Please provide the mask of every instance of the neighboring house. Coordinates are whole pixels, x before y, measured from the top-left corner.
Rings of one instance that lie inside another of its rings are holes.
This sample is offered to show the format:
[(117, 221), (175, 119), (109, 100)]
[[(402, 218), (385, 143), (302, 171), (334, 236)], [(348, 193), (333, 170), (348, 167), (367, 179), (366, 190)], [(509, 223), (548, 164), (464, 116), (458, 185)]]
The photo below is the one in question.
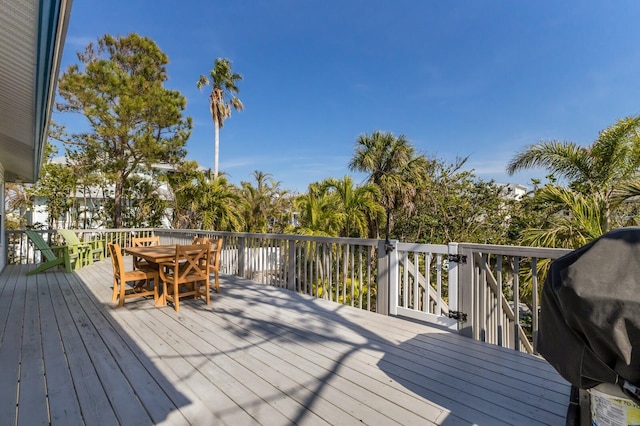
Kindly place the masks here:
[[(86, 187), (77, 187), (75, 192), (70, 195), (76, 199), (74, 205), (78, 206), (78, 212), (73, 212), (79, 216), (80, 224), (80, 228), (104, 228), (103, 224), (100, 218), (105, 213), (104, 208), (108, 200), (114, 199), (115, 185), (109, 184), (104, 188), (96, 186)], [(27, 218), (27, 226), (46, 226), (49, 222), (49, 216), (46, 199), (41, 197), (34, 198), (34, 207), (33, 211)], [(157, 164), (153, 166), (153, 173), (139, 173), (139, 176), (151, 181), (156, 181), (155, 171), (162, 172), (166, 172), (172, 170), (172, 166), (165, 164)], [(173, 194), (167, 183), (161, 183), (157, 190), (157, 194), (160, 199), (167, 200), (173, 200)], [(60, 217), (54, 227), (69, 227), (72, 222), (71, 216), (68, 212), (66, 217)], [(171, 228), (171, 209), (169, 208), (165, 213), (163, 220), (162, 227)], [(65, 155), (50, 159), (51, 163), (62, 164), (66, 164), (67, 162)], [(207, 169), (199, 165), (199, 169), (203, 171)], [(93, 215), (97, 216), (97, 220), (93, 220)]]
[(497, 186), (502, 187), (502, 194), (507, 198), (512, 199), (519, 200), (523, 197), (528, 193), (528, 187), (524, 185), (511, 183), (506, 184), (498, 183)]
[(0, 0), (0, 202), (2, 206), (0, 213), (0, 270), (4, 268), (6, 251), (4, 207), (4, 182), (34, 183), (39, 178), (41, 166), (44, 160), (44, 147), (54, 99), (61, 58), (71, 9), (72, 0)]

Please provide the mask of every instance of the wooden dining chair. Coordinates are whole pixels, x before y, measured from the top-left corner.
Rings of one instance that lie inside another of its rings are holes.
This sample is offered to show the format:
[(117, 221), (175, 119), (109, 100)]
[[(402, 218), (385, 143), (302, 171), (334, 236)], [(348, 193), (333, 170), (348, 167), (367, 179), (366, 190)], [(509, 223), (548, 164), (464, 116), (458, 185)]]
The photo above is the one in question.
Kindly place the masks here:
[[(195, 236), (194, 239), (194, 244), (211, 244), (211, 252), (209, 258), (209, 273), (214, 275), (214, 280), (213, 284), (217, 293), (221, 292), (220, 291), (219, 278), (219, 271), (220, 257), (223, 244), (223, 238), (216, 239), (207, 237), (199, 237)], [(207, 281), (209, 282), (205, 288), (207, 293), (212, 286), (211, 281)], [(201, 292), (205, 289), (201, 288)]]
[[(133, 247), (152, 246), (156, 246), (160, 244), (160, 236), (152, 236), (150, 237), (133, 237), (131, 241)], [(149, 262), (137, 256), (133, 256), (133, 265), (134, 269), (147, 270), (158, 270), (158, 265), (154, 263)]]
[[(160, 278), (163, 284), (163, 293), (167, 301), (172, 302), (176, 311), (179, 312), (179, 300), (184, 297), (191, 296), (198, 297), (204, 294), (200, 292), (199, 287), (204, 283), (208, 283), (209, 275), (209, 257), (211, 250), (211, 244), (194, 244), (192, 245), (176, 245), (176, 251), (175, 258), (168, 262), (161, 262), (159, 270)], [(206, 304), (210, 304), (210, 298), (207, 290), (205, 296)]]
[[(158, 292), (159, 278), (158, 269), (152, 270), (134, 270), (126, 271), (124, 267), (124, 263), (121, 250), (119, 244), (109, 243), (108, 247), (112, 261), (113, 271), (113, 291), (112, 302), (118, 301), (118, 306), (122, 308), (125, 299), (153, 296), (156, 304), (159, 296)], [(125, 285), (130, 282), (135, 282), (134, 286), (128, 290)], [(147, 285), (140, 285), (141, 282)], [(150, 285), (153, 280), (153, 286)]]

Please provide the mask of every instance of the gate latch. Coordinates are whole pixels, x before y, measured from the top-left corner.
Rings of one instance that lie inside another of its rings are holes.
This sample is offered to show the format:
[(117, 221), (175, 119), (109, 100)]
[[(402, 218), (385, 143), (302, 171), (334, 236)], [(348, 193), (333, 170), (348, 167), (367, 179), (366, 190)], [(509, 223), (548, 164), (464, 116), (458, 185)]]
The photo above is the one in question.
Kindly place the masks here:
[(451, 262), (455, 262), (461, 264), (466, 264), (467, 260), (467, 256), (465, 255), (455, 254), (451, 254), (449, 255), (448, 256), (448, 261)]
[(449, 311), (448, 316), (448, 317), (456, 320), (463, 323), (467, 321), (467, 314), (460, 311)]

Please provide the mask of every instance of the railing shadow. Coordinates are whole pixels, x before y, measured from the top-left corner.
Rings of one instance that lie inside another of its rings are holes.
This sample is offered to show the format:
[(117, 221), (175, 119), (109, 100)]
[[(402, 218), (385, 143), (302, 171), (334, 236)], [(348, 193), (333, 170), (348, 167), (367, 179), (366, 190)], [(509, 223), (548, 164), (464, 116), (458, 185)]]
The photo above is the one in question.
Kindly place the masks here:
[[(258, 374), (268, 390), (242, 395), (245, 383), (221, 384), (242, 400), (242, 409), (258, 411), (286, 396), (295, 400), (299, 408), (287, 417), (287, 424), (312, 423), (320, 418), (333, 424), (340, 424), (346, 418), (359, 419), (366, 424), (398, 423), (403, 424), (560, 424), (565, 411), (568, 388), (544, 362), (527, 355), (477, 342), (437, 328), (379, 315), (277, 288), (258, 284), (233, 276), (221, 276), (222, 292), (213, 294), (211, 306), (204, 305), (201, 300), (185, 301), (178, 315), (171, 307), (157, 309), (147, 302), (126, 304), (124, 309), (116, 309), (104, 298), (111, 278), (98, 264), (71, 274), (52, 272), (37, 277), (57, 283), (51, 290), (63, 296), (65, 306), (58, 307), (94, 358), (95, 373), (108, 384), (109, 389), (119, 392), (111, 403), (116, 411), (125, 409), (131, 397), (144, 402), (150, 422), (159, 423), (175, 416), (194, 401), (177, 389), (169, 377), (157, 368), (149, 347), (141, 347), (133, 334), (158, 329), (169, 338), (178, 339), (171, 327), (178, 323), (203, 337), (192, 350), (161, 356), (166, 362), (172, 356), (188, 360), (179, 378), (183, 382), (198, 372), (221, 372), (231, 360)], [(225, 418), (235, 406), (221, 406), (216, 402), (210, 413), (214, 419)], [(121, 326), (122, 321), (138, 322), (148, 328), (137, 331)], [(318, 408), (327, 395), (333, 395), (331, 412)], [(90, 286), (96, 287), (97, 280), (103, 294), (96, 296)], [(185, 422), (197, 421), (190, 417)]]
[[(435, 330), (417, 335), (397, 330), (377, 318), (362, 319), (373, 314), (278, 289), (250, 284), (245, 280), (234, 277), (224, 277), (224, 291), (219, 297), (234, 299), (231, 305), (225, 299), (224, 308), (211, 308), (222, 320), (227, 331), (246, 341), (246, 346), (236, 349), (240, 351), (275, 343), (292, 346), (290, 365), (302, 371), (314, 371), (315, 379), (305, 383), (310, 392), (302, 403), (307, 409), (299, 412), (293, 423), (302, 422), (316, 400), (337, 378), (368, 384), (369, 391), (384, 396), (384, 401), (372, 398), (372, 406), (362, 408), (377, 411), (379, 424), (385, 419), (406, 424), (421, 420), (444, 424), (474, 423), (481, 424), (559, 424), (567, 410), (563, 400), (568, 398), (568, 388), (544, 361), (499, 348), (495, 351), (480, 343), (476, 356), (465, 353), (466, 342), (479, 343), (446, 331)], [(434, 409), (415, 413), (416, 407), (426, 402)], [(499, 357), (489, 365), (483, 351), (490, 351), (490, 356)], [(235, 288), (251, 285), (251, 294)], [(365, 328), (358, 323), (372, 323), (372, 328)], [(314, 356), (313, 351), (319, 353), (321, 358), (304, 359)], [(377, 365), (379, 373), (370, 369), (369, 365)], [(525, 368), (517, 362), (532, 363)], [(523, 378), (529, 380), (524, 386), (519, 382)], [(402, 336), (414, 335), (403, 342)]]

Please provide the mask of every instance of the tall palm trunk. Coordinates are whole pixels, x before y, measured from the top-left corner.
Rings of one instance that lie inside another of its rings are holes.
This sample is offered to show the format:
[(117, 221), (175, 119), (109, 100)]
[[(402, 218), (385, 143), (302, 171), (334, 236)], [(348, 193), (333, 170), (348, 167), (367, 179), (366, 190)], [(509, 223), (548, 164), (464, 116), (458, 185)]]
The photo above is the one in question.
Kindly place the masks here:
[(217, 179), (219, 171), (219, 126), (218, 122), (214, 118), (214, 179)]
[(211, 96), (210, 109), (211, 114), (214, 126), (214, 180), (217, 179), (219, 171), (219, 132), (220, 126), (218, 118), (214, 105), (216, 104), (216, 100), (215, 91), (213, 91)]

